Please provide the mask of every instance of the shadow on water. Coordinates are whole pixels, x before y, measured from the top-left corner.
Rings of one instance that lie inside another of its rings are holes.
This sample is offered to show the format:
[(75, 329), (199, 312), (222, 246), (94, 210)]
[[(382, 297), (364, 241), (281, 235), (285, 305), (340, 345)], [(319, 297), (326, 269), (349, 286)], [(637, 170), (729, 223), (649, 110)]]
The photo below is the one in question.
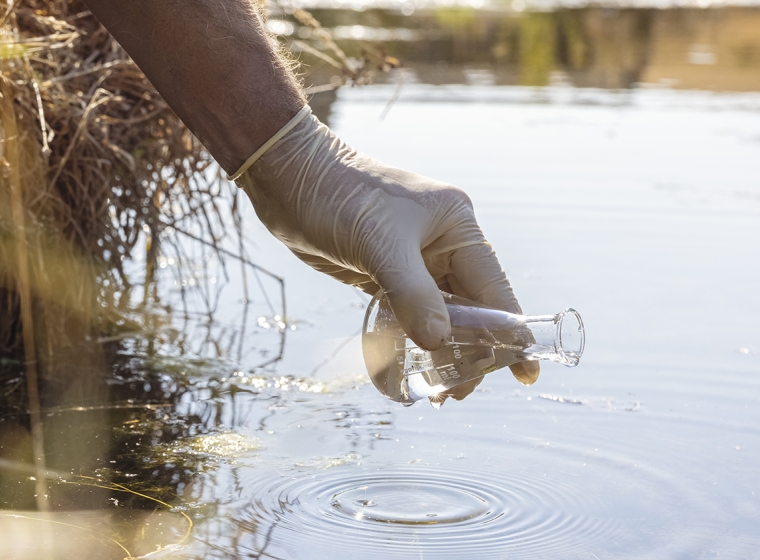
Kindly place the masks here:
[[(45, 471), (36, 468), (24, 362), (18, 352), (0, 358), (0, 541), (4, 558), (116, 558), (149, 556), (179, 558), (326, 558), (339, 546), (375, 558), (381, 549), (401, 554), (423, 543), (426, 552), (449, 558), (464, 553), (453, 541), (467, 542), (468, 553), (486, 555), (495, 550), (526, 558), (553, 552), (572, 559), (593, 545), (614, 554), (636, 539), (621, 528), (646, 509), (646, 498), (659, 505), (674, 502), (699, 510), (706, 503), (669, 476), (614, 455), (588, 457), (570, 446), (557, 452), (562, 467), (577, 477), (598, 473), (594, 498), (582, 495), (563, 472), (545, 484), (553, 462), (534, 459), (539, 443), (522, 441), (497, 459), (538, 465), (511, 478), (483, 463), (460, 467), (452, 457), (417, 470), (423, 451), (387, 452), (373, 463), (366, 460), (380, 444), (405, 438), (404, 429), (394, 430), (395, 412), (369, 398), (343, 395), (366, 381), (355, 378), (328, 381), (277, 374), (278, 361), (300, 348), (285, 344), (290, 327), (283, 290), (262, 287), (260, 295), (236, 294), (232, 299), (247, 302), (226, 318), (230, 307), (207, 305), (218, 296), (189, 288), (197, 278), (234, 285), (222, 264), (200, 252), (190, 260), (192, 239), (178, 253), (157, 263), (172, 291), (156, 299), (163, 305), (150, 324), (153, 330), (94, 339), (89, 329), (69, 333), (70, 341), (41, 365), (39, 382)], [(760, 91), (760, 8), (650, 9), (589, 8), (516, 14), (441, 7), (406, 15), (391, 10), (313, 10), (350, 56), (362, 56), (356, 41), (380, 41), (405, 67), (377, 79), (397, 83), (592, 87), (617, 89), (648, 86), (723, 91)], [(621, 491), (612, 481), (619, 469), (638, 475), (625, 483), (642, 497), (626, 512), (614, 511), (598, 497)], [(337, 94), (326, 90), (311, 97), (316, 115), (328, 123)], [(314, 64), (307, 80), (323, 81), (331, 72)], [(543, 400), (575, 403), (585, 414), (588, 402), (551, 396)], [(651, 518), (662, 530), (676, 527), (665, 515)], [(447, 435), (468, 442), (460, 421)], [(285, 40), (309, 37), (281, 27)], [(444, 452), (427, 442), (426, 455)], [(439, 441), (433, 430), (422, 441)], [(42, 512), (39, 488), (45, 488)], [(350, 466), (351, 472), (330, 470)]]

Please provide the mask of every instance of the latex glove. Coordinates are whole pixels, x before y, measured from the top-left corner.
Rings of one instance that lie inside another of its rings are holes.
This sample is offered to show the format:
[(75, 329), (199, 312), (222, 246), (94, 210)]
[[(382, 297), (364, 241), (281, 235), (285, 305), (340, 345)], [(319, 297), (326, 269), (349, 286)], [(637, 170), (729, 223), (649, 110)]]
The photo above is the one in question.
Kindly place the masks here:
[[(519, 304), (490, 244), (486, 241), (475, 219), (471, 200), (461, 189), (381, 163), (355, 151), (334, 134), (305, 107), (294, 119), (248, 160), (238, 173), (237, 184), (245, 190), (263, 224), (296, 255), (313, 268), (373, 295), (381, 288), (385, 291), (399, 323), (412, 340), (423, 349), (434, 350), (444, 345), (450, 335), (450, 322), (439, 288), (506, 311), (521, 313)], [(520, 382), (531, 385), (538, 377), (539, 369), (536, 361), (512, 365), (512, 371)], [(454, 394), (458, 398), (474, 389), (474, 385)]]

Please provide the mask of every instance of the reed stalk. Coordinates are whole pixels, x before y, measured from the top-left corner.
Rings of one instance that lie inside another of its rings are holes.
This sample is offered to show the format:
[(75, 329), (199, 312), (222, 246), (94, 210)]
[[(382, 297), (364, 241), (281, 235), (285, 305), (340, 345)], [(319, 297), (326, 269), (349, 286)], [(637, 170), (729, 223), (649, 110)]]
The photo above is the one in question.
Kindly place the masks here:
[(18, 150), (19, 135), (12, 100), (12, 92), (5, 80), (0, 81), (0, 122), (3, 128), (5, 173), (7, 178), (10, 192), (17, 264), (17, 282), (22, 322), (23, 341), (25, 353), (26, 387), (29, 403), (29, 411), (35, 472), (35, 495), (37, 507), (40, 512), (49, 512), (44, 444), (44, 434), (40, 402), (35, 339), (30, 281), (27, 233), (21, 188), (20, 161)]

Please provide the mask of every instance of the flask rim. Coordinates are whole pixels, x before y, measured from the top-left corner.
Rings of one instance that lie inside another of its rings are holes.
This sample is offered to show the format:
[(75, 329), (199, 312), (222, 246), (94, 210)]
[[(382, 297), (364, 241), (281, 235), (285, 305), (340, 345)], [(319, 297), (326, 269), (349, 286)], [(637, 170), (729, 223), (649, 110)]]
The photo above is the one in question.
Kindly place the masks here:
[[(556, 350), (561, 359), (561, 363), (569, 367), (573, 367), (578, 364), (583, 354), (585, 347), (585, 327), (579, 313), (574, 308), (567, 308), (555, 316), (556, 328)], [(579, 349), (571, 351), (565, 348), (562, 336), (562, 329), (564, 320), (569, 314), (579, 324), (580, 342)]]

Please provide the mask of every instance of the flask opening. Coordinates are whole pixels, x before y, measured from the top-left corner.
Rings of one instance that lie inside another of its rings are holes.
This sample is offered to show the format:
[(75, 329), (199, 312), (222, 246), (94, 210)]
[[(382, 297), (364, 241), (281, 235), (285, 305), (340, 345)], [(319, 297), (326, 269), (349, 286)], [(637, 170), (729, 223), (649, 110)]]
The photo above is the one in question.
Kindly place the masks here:
[(555, 342), (556, 352), (559, 358), (558, 362), (570, 367), (577, 366), (583, 353), (585, 345), (585, 329), (581, 318), (578, 312), (572, 308), (568, 308), (557, 315), (555, 319), (556, 323), (556, 335)]

